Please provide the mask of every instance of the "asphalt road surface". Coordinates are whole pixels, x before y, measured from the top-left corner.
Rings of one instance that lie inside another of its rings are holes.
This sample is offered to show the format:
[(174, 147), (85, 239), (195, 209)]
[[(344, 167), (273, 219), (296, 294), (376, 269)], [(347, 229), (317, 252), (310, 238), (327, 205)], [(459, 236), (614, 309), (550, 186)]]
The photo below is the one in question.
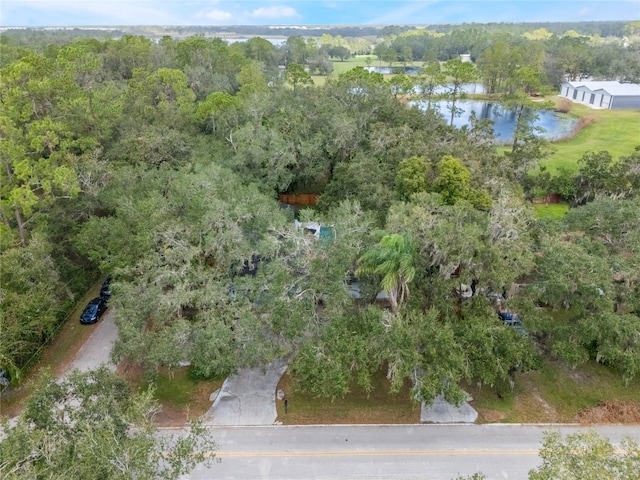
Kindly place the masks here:
[[(544, 430), (556, 429), (565, 434), (588, 430), (577, 426), (465, 425), (404, 425), (389, 426), (211, 427), (210, 432), (217, 443), (216, 460), (208, 468), (200, 464), (188, 478), (195, 480), (209, 479), (268, 480), (333, 479), (446, 480), (481, 472), (491, 479), (526, 480), (529, 470), (540, 464), (539, 451)], [(631, 437), (640, 442), (640, 426), (606, 426), (595, 429), (617, 445), (623, 437)]]

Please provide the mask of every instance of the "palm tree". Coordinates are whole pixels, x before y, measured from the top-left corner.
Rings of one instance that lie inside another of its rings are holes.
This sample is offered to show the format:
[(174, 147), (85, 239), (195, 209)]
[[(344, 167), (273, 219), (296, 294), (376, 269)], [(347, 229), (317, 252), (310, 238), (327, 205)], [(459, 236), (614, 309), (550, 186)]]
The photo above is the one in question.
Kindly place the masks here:
[(406, 234), (389, 234), (384, 236), (377, 245), (362, 255), (358, 261), (359, 265), (355, 275), (382, 275), (381, 288), (389, 294), (392, 311), (396, 312), (399, 304), (409, 297), (409, 289), (408, 285), (416, 275), (415, 262), (415, 248), (410, 236)]

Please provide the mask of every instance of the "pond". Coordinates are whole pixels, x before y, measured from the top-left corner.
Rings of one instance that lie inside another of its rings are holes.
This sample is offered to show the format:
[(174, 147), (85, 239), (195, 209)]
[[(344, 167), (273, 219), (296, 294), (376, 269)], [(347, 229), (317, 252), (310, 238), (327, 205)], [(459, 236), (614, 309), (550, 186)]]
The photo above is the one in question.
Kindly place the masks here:
[[(515, 128), (516, 116), (516, 111), (508, 110), (498, 103), (478, 100), (462, 100), (455, 103), (456, 107), (461, 109), (462, 113), (453, 119), (453, 124), (458, 128), (469, 124), (471, 112), (475, 112), (476, 116), (481, 119), (488, 119), (492, 121), (497, 143), (507, 143), (512, 140)], [(552, 111), (540, 111), (537, 119), (533, 124), (543, 129), (540, 135), (548, 140), (556, 140), (570, 136), (577, 121), (576, 119), (562, 116)], [(432, 102), (432, 107), (439, 111), (447, 121), (450, 117), (450, 112), (447, 101), (440, 101)], [(422, 101), (409, 102), (425, 110), (427, 103)]]
[(380, 73), (384, 75), (394, 74), (398, 74), (417, 75), (420, 71), (421, 67), (411, 66), (395, 66), (391, 67), (387, 66), (386, 67), (378, 66), (368, 66), (364, 69), (370, 72)]

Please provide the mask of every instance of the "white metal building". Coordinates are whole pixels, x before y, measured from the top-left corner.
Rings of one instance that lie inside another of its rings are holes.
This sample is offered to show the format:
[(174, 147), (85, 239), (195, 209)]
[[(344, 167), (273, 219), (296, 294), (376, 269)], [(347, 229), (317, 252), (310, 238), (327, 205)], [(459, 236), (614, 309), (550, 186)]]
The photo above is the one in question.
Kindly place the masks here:
[(583, 81), (581, 82), (569, 82), (563, 83), (561, 87), (560, 96), (596, 109), (640, 109), (640, 84), (621, 83), (617, 81)]

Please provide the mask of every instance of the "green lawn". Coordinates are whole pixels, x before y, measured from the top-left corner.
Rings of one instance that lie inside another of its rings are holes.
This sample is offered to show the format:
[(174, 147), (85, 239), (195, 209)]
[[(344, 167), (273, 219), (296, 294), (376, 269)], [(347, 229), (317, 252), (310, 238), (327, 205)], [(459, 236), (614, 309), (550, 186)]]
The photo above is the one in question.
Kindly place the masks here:
[[(611, 154), (614, 160), (631, 154), (636, 146), (640, 144), (640, 110), (594, 110), (581, 105), (573, 104), (571, 110), (567, 115), (580, 119), (585, 125), (579, 133), (573, 137), (550, 144), (551, 156), (540, 163), (552, 174), (557, 172), (560, 167), (574, 171), (578, 170), (578, 160), (587, 152), (597, 152), (605, 150)], [(497, 151), (501, 155), (511, 149), (505, 146), (498, 146)]]
[(552, 204), (533, 204), (535, 214), (537, 218), (546, 218), (561, 219), (567, 213), (569, 209), (569, 205), (564, 203)]
[(189, 373), (189, 367), (178, 368), (171, 370), (162, 367), (154, 376), (147, 375), (139, 365), (122, 364), (118, 370), (127, 380), (131, 387), (135, 390), (146, 390), (153, 385), (154, 391), (154, 398), (158, 401), (160, 408), (155, 417), (156, 423), (160, 426), (181, 426), (190, 419), (200, 417), (211, 407), (212, 403), (209, 399), (212, 392), (220, 388), (224, 379), (210, 380), (202, 380), (194, 379)]
[[(380, 63), (375, 55), (358, 55), (350, 58), (344, 61), (336, 60), (332, 61), (334, 69), (332, 73), (327, 77), (336, 77), (340, 74), (359, 66), (364, 67), (368, 66), (366, 59), (367, 57), (371, 58), (370, 66), (381, 66), (386, 67), (390, 65), (385, 62)], [(327, 76), (316, 75), (312, 75), (312, 78), (316, 86), (321, 86), (325, 84)], [(423, 63), (421, 60), (407, 63), (408, 66), (413, 66), (422, 67)], [(404, 66), (404, 62), (396, 62), (391, 65), (397, 67)], [(394, 75), (384, 75), (388, 79)]]
[(588, 151), (598, 152), (604, 150), (608, 151), (614, 159), (631, 154), (635, 146), (640, 144), (640, 111), (634, 110), (594, 110), (584, 106), (573, 104), (569, 115), (584, 118), (583, 122), (588, 123), (575, 137), (551, 144), (554, 154), (541, 164), (547, 167), (550, 172), (556, 172), (558, 168), (563, 167), (573, 170), (577, 170), (577, 161)]

